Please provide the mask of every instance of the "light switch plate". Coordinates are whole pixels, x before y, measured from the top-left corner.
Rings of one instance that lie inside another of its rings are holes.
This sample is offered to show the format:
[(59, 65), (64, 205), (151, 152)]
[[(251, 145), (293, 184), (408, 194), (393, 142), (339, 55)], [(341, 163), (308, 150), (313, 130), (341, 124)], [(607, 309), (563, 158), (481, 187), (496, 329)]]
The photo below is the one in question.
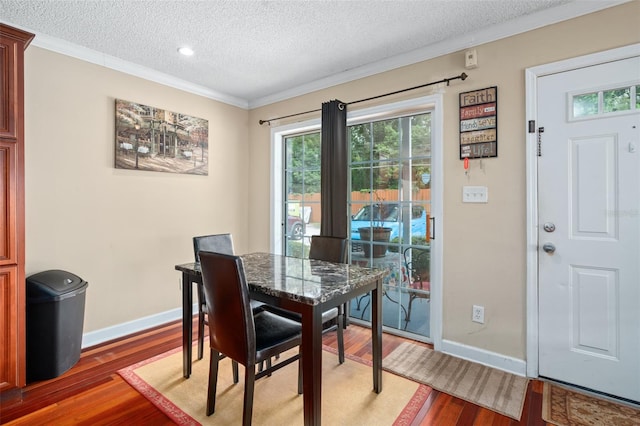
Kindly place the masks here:
[(488, 203), (488, 188), (485, 186), (463, 186), (462, 197), (462, 203)]

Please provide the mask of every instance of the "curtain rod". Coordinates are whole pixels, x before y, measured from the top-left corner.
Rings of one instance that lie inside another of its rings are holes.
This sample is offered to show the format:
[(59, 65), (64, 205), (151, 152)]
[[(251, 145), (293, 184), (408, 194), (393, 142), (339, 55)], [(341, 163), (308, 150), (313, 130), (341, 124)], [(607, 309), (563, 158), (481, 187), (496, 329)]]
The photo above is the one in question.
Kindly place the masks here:
[[(381, 98), (417, 89), (441, 83), (445, 83), (449, 86), (450, 81), (459, 79), (463, 81), (469, 76), (463, 72), (458, 76), (447, 78), (441, 80), (428, 83), (387, 93), (371, 97), (350, 102), (345, 104), (348, 105), (364, 102)], [(321, 109), (315, 109), (307, 111), (296, 113), (279, 117), (266, 120), (259, 120), (259, 124), (261, 125), (266, 123), (270, 125), (271, 121), (274, 121), (287, 118), (298, 116), (321, 111)]]

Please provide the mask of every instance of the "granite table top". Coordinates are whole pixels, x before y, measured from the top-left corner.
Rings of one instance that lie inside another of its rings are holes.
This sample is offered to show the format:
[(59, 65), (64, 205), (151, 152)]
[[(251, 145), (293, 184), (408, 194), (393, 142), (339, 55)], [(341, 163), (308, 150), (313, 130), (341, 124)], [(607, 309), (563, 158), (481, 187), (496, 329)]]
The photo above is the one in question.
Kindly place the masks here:
[[(268, 253), (252, 253), (241, 256), (249, 289), (254, 292), (294, 300), (311, 305), (317, 305), (325, 302), (339, 295), (346, 294), (383, 278), (388, 271), (381, 269), (369, 268), (360, 266), (327, 262), (319, 260), (290, 257)], [(201, 273), (199, 264), (193, 263), (176, 265), (176, 269), (185, 272)]]

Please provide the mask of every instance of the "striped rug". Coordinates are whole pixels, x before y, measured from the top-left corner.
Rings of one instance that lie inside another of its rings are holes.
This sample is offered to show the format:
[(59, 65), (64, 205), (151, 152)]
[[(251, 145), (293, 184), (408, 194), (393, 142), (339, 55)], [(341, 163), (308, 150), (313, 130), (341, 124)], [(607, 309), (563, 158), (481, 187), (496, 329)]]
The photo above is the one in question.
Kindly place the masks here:
[(383, 360), (383, 369), (421, 383), (448, 394), (507, 416), (516, 420), (520, 420), (528, 383), (528, 379), (520, 376), (431, 350), (432, 349), (404, 342)]

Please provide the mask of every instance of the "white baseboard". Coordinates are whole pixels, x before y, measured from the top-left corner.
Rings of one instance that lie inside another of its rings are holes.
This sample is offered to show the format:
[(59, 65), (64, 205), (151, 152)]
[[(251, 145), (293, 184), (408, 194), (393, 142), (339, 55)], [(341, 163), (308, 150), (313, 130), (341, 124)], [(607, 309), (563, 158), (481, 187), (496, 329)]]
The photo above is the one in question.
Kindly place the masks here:
[[(82, 341), (82, 349), (108, 341), (157, 326), (182, 318), (182, 309), (178, 308), (119, 324), (83, 334)], [(197, 312), (197, 304), (193, 304), (193, 312)]]
[[(87, 333), (83, 333), (82, 344), (83, 349), (89, 347), (163, 324), (182, 318), (182, 309), (178, 308), (124, 323)], [(442, 352), (447, 354), (509, 372), (521, 376), (526, 376), (526, 361), (510, 357), (497, 353), (443, 339), (442, 342)], [(197, 303), (193, 307), (193, 312), (197, 312)]]
[(475, 347), (469, 346), (456, 342), (442, 339), (442, 352), (460, 358), (481, 364), (521, 376), (526, 377), (526, 361), (507, 356)]

